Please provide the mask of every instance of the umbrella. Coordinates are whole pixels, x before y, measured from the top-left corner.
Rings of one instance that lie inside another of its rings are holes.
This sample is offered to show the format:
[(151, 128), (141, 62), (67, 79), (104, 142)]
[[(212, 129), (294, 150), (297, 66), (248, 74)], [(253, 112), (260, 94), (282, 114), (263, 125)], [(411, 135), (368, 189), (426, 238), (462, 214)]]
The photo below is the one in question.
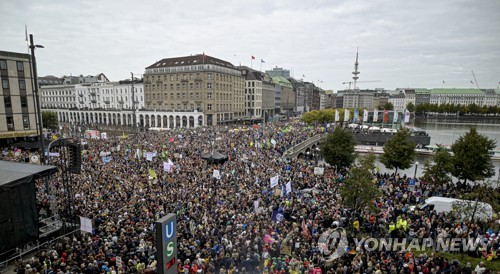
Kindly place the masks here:
[(216, 151), (212, 151), (211, 153), (208, 153), (201, 156), (201, 158), (206, 160), (209, 162), (218, 163), (222, 163), (228, 160), (228, 157)]

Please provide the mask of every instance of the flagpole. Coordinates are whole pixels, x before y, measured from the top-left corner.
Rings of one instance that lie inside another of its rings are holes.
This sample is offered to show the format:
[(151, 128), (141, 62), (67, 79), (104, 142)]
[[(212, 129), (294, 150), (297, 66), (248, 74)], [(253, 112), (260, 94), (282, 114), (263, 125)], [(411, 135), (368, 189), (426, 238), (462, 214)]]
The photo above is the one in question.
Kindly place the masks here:
[(261, 73), (262, 71), (262, 61), (261, 59), (260, 68)]
[(251, 69), (253, 69), (253, 57), (251, 57)]

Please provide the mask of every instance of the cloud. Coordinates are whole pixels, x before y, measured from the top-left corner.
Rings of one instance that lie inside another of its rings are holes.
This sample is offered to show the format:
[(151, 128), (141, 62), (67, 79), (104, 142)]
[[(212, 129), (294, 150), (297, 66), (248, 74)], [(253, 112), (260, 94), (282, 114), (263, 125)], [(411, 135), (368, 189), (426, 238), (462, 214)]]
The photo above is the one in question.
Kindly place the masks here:
[[(313, 1), (286, 0), (244, 2), (224, 0), (218, 1), (156, 1), (140, 2), (125, 0), (120, 2), (90, 0), (84, 1), (41, 0), (37, 1), (2, 1), (1, 5), (4, 12), (0, 32), (3, 41), (1, 50), (25, 52), (24, 25), (35, 35), (36, 42), (46, 47), (37, 51), (40, 75), (95, 74), (102, 72), (114, 81), (130, 77), (130, 72), (142, 73), (145, 67), (162, 58), (204, 53), (238, 64), (250, 65), (250, 55), (267, 60), (262, 69), (269, 69), (276, 66), (292, 69), (296, 76), (307, 75), (306, 80), (314, 81), (321, 80), (324, 89), (341, 89), (342, 82), (351, 80), (356, 48), (360, 49), (360, 80), (382, 80), (376, 86), (390, 88), (413, 86), (422, 87), (435, 87), (445, 81), (461, 87), (470, 82), (470, 70), (474, 69), (479, 81), (486, 87), (495, 87), (500, 80), (500, 20), (496, 14), (500, 7), (500, 2), (496, 0), (475, 1), (471, 0), (416, 1), (377, 0)], [(373, 84), (361, 84), (360, 87), (374, 87)]]

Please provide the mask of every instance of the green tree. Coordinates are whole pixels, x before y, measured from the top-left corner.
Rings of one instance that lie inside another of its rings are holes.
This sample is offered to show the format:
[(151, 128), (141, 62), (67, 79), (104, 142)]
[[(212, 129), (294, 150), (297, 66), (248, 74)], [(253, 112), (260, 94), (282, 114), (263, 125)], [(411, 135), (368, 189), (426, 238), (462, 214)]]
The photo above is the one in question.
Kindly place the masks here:
[(425, 163), (424, 172), (422, 179), (425, 181), (435, 185), (442, 185), (447, 183), (452, 180), (451, 176), (451, 172), (453, 169), (452, 155), (445, 149), (443, 147), (439, 147), (437, 152), (432, 158), (432, 164), (428, 161)]
[(388, 102), (383, 105), (383, 109), (388, 110), (394, 110), (394, 105), (390, 102)]
[(380, 196), (380, 191), (376, 185), (372, 180), (373, 176), (373, 171), (375, 167), (374, 163), (376, 158), (374, 154), (368, 154), (358, 158), (358, 161), (352, 166), (344, 184), (340, 187), (339, 192), (342, 198), (342, 202), (343, 206), (359, 211), (368, 208), (374, 210), (373, 200)]
[(410, 112), (414, 112), (416, 108), (414, 104), (411, 102), (409, 102), (406, 107), (406, 109)]
[(57, 113), (55, 112), (49, 111), (45, 111), (43, 112), (42, 113), (42, 119), (43, 125), (45, 128), (54, 129), (58, 129), (58, 122)]
[(354, 136), (351, 132), (337, 126), (333, 132), (328, 135), (326, 140), (321, 144), (321, 152), (326, 162), (332, 166), (336, 166), (338, 169), (342, 170), (348, 167), (353, 163), (356, 158), (355, 150), (354, 148), (356, 144)]
[(383, 149), (385, 153), (381, 156), (380, 160), (386, 167), (390, 169), (395, 168), (395, 173), (397, 173), (398, 169), (406, 169), (410, 167), (414, 160), (415, 156), (415, 142), (411, 139), (409, 131), (406, 129), (402, 129), (397, 132), (395, 136), (387, 141), (384, 145)]
[(477, 181), (489, 178), (494, 175), (494, 166), (491, 159), (489, 151), (494, 149), (496, 146), (496, 141), (478, 133), (475, 128), (471, 128), (465, 135), (461, 136), (452, 144), (451, 149), (453, 153), (453, 163), (454, 167), (451, 174), (460, 180), (464, 180), (465, 184), (468, 181)]

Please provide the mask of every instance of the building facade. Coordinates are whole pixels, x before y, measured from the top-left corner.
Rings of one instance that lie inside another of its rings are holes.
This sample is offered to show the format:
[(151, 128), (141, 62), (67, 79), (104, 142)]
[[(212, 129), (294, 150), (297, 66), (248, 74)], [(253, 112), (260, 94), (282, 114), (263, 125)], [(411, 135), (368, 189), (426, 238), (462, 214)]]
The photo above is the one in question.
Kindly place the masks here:
[(426, 104), (430, 104), (431, 92), (429, 89), (415, 89), (415, 105)]
[(240, 71), (232, 63), (202, 54), (190, 56), (169, 58), (163, 59), (146, 68), (144, 76), (145, 109), (151, 110), (192, 112), (196, 111), (205, 113), (205, 124), (210, 125), (234, 121), (243, 118), (245, 114), (245, 80)]
[(356, 90), (348, 90), (348, 91), (342, 93), (343, 102), (342, 107), (345, 108), (361, 108), (372, 109), (374, 105), (373, 103), (374, 99), (374, 92), (370, 91)]
[(4, 141), (12, 140), (17, 137), (23, 137), (37, 134), (36, 112), (31, 74), (30, 55), (26, 54), (11, 52), (0, 51), (0, 80), (1, 84), (0, 101), (0, 139), (6, 139)]
[(277, 87), (279, 91), (275, 94), (280, 94), (279, 102), (280, 108), (275, 110), (277, 114), (278, 113), (282, 115), (286, 115), (291, 116), (296, 110), (295, 105), (296, 107), (296, 98), (293, 86), (285, 77), (281, 76), (276, 76), (272, 78), (274, 83)]
[(475, 104), (479, 106), (485, 106), (485, 94), (482, 90), (476, 89), (444, 89), (440, 88), (438, 89), (431, 89), (430, 93), (430, 103), (439, 105), (443, 104), (466, 105)]
[(392, 103), (393, 107), (393, 110), (397, 112), (404, 112), (404, 111), (406, 108), (406, 102), (405, 93), (402, 91), (400, 91), (395, 94), (391, 94), (389, 98), (389, 102)]

